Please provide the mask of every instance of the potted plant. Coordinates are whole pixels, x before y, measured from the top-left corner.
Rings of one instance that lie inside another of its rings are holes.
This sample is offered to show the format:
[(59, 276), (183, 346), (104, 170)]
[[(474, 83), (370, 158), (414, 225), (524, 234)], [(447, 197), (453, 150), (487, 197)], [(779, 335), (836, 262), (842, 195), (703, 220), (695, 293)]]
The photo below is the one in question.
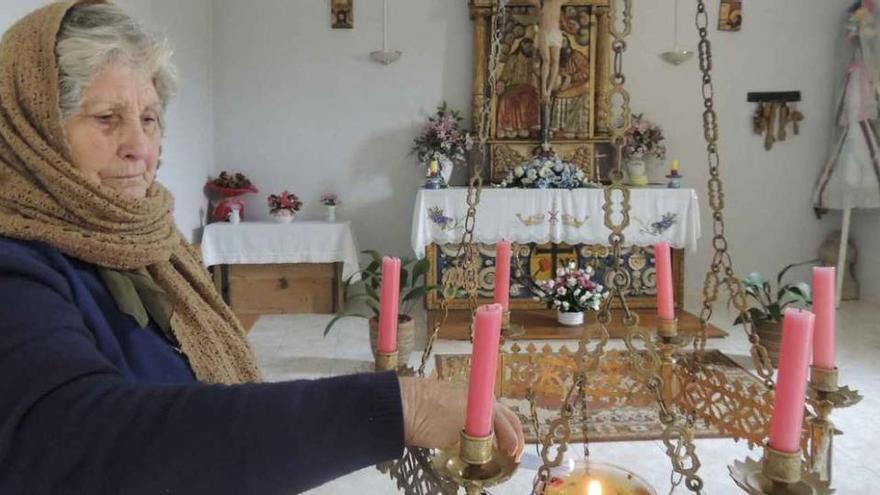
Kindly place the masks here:
[(278, 194), (272, 194), (268, 196), (267, 203), (270, 209), (270, 214), (279, 222), (284, 223), (288, 223), (292, 221), (297, 213), (302, 207), (303, 203), (296, 194), (290, 193), (286, 190)]
[[(774, 367), (778, 366), (779, 353), (781, 342), (781, 330), (784, 311), (789, 306), (799, 304), (807, 306), (812, 304), (811, 289), (809, 284), (803, 282), (782, 284), (782, 280), (787, 272), (792, 268), (816, 262), (813, 260), (805, 262), (796, 263), (785, 266), (777, 275), (775, 291), (770, 281), (758, 273), (753, 272), (741, 280), (745, 292), (752, 303), (748, 310), (762, 345), (766, 348)], [(735, 319), (734, 324), (744, 324), (743, 318), (741, 314)]]
[[(405, 366), (415, 346), (415, 325), (412, 313), (416, 303), (438, 286), (428, 285), (426, 275), (430, 266), (426, 257), (419, 260), (401, 259), (399, 310), (398, 319), (398, 353), (401, 366)], [(362, 251), (372, 257), (366, 268), (350, 276), (345, 282), (348, 301), (363, 300), (370, 309), (368, 314), (352, 313), (342, 313), (335, 316), (327, 325), (324, 332), (325, 337), (340, 319), (348, 317), (364, 318), (369, 320), (371, 350), (375, 355), (378, 330), (378, 321), (380, 302), (382, 255), (374, 250)], [(354, 285), (361, 285), (362, 291), (352, 291)]]
[(603, 287), (590, 279), (594, 273), (592, 267), (578, 268), (576, 261), (570, 261), (563, 266), (557, 269), (555, 278), (545, 281), (538, 282), (533, 290), (537, 299), (544, 302), (549, 309), (555, 309), (557, 313), (557, 319), (560, 324), (567, 326), (581, 326), (584, 322), (584, 312), (589, 310), (598, 311), (607, 294)]

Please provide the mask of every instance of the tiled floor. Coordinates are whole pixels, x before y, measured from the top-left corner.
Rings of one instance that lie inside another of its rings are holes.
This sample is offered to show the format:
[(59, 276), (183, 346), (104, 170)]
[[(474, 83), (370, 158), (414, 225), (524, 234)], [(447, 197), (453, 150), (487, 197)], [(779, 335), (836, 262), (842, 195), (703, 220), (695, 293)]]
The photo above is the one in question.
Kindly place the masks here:
[[(880, 404), (880, 306), (866, 303), (844, 303), (839, 314), (838, 363), (841, 370), (841, 382), (859, 390), (866, 397), (859, 406), (834, 413), (833, 420), (844, 434), (835, 438), (834, 485), (840, 495), (877, 493), (880, 485), (880, 468), (873, 458), (880, 449), (880, 425), (877, 416)], [(299, 315), (295, 316), (267, 316), (260, 319), (250, 335), (267, 381), (322, 377), (370, 370), (371, 364), (366, 322), (361, 319), (342, 320), (326, 339), (321, 334), (330, 316)], [(642, 442), (593, 444), (591, 450), (593, 459), (630, 466), (654, 484), (660, 494), (669, 493), (669, 464), (660, 442)], [(745, 445), (726, 440), (699, 440), (696, 445), (702, 464), (700, 474), (706, 484), (706, 493), (716, 495), (741, 493), (729, 479), (726, 465), (749, 454), (759, 457), (761, 452), (750, 452)], [(395, 494), (393, 483), (371, 467), (349, 475), (310, 492), (314, 494)], [(493, 490), (492, 494), (529, 494), (538, 459), (530, 447), (521, 467), (511, 481)], [(714, 323), (733, 332), (729, 338), (709, 342), (743, 363), (748, 364), (746, 340), (739, 329), (731, 329), (726, 316)], [(439, 353), (469, 352), (468, 343), (440, 341), (435, 350)], [(690, 493), (682, 487), (676, 493)]]

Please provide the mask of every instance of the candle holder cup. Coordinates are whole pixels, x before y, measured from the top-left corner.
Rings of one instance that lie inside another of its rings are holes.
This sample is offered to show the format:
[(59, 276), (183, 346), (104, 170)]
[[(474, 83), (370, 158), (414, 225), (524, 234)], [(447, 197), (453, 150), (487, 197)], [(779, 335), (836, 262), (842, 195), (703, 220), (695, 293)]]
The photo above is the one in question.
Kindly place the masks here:
[(473, 437), (462, 431), (459, 447), (437, 451), (432, 460), (433, 468), (440, 478), (453, 483), (463, 488), (468, 495), (475, 495), (483, 493), (485, 489), (495, 486), (510, 479), (518, 467), (518, 463), (514, 457), (498, 449), (494, 444), (494, 434), (483, 437)]
[(377, 351), (375, 354), (375, 371), (398, 371), (398, 352), (396, 351), (389, 353), (385, 353)]
[(751, 495), (823, 495), (833, 493), (827, 481), (820, 480), (817, 474), (804, 469), (801, 451), (788, 453), (775, 450), (767, 445), (764, 449), (764, 458), (759, 462), (747, 457), (745, 462), (736, 461), (734, 465), (728, 467), (731, 476), (737, 485), (747, 493)]
[(524, 328), (522, 325), (511, 323), (511, 312), (508, 310), (502, 313), (501, 334), (502, 338), (516, 338), (524, 336), (525, 332)]
[(846, 386), (842, 387), (838, 385), (838, 371), (836, 367), (832, 369), (810, 366), (810, 380), (808, 388), (808, 396), (813, 407), (815, 415), (809, 419), (810, 443), (808, 466), (810, 471), (817, 474), (821, 480), (830, 482), (832, 478), (834, 424), (829, 418), (834, 409), (850, 407), (861, 401), (862, 397), (857, 390), (852, 390)]

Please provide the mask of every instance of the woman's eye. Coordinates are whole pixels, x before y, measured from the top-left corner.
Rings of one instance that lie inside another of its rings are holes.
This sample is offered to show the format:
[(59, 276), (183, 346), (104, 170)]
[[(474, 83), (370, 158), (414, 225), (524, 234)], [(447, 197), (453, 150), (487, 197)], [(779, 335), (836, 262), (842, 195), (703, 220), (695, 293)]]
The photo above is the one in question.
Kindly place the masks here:
[(94, 117), (100, 122), (106, 124), (112, 123), (114, 116), (113, 114), (109, 114), (105, 115), (99, 115)]

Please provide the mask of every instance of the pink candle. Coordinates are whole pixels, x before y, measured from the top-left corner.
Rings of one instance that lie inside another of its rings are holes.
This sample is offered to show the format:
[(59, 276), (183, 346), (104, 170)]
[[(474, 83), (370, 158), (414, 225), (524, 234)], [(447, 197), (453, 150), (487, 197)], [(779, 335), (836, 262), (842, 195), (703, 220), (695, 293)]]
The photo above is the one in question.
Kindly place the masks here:
[(654, 247), (656, 274), (656, 284), (658, 315), (661, 320), (672, 320), (675, 318), (671, 260), (671, 251), (668, 242), (658, 242)]
[(814, 314), (808, 311), (789, 308), (785, 310), (773, 415), (771, 421), (769, 447), (782, 452), (793, 453), (801, 450), (801, 438), (807, 382), (810, 348), (812, 341), (815, 319)]
[(511, 266), (511, 242), (504, 240), (496, 244), (495, 280), (494, 297), (494, 303), (502, 306), (503, 311), (507, 311), (509, 307), (510, 276)]
[(494, 391), (499, 351), (502, 313), (502, 306), (497, 304), (479, 306), (476, 311), (474, 333), (474, 338), (467, 407), (465, 431), (468, 435), (475, 437), (486, 437), (492, 432), (494, 398)]
[(815, 315), (815, 324), (813, 344), (813, 366), (832, 370), (835, 366), (835, 286), (836, 276), (834, 267), (813, 267), (813, 311)]
[(399, 296), (400, 262), (398, 258), (382, 257), (382, 272), (380, 290), (380, 305), (377, 347), (378, 352), (387, 353), (397, 352), (397, 327)]

